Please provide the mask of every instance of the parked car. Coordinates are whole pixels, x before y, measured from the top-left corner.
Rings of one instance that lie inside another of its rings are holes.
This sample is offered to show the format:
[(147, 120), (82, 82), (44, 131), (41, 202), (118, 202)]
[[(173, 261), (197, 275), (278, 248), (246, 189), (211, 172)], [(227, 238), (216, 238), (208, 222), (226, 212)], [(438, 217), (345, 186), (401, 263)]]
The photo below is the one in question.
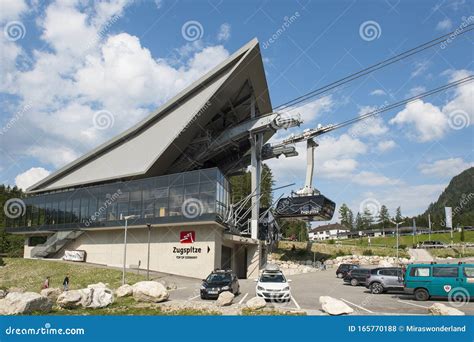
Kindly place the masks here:
[(289, 283), (291, 282), (291, 280), (287, 280), (283, 273), (277, 268), (273, 268), (271, 269), (265, 269), (262, 273), (258, 279), (256, 279), (257, 283), (256, 288), (256, 295), (265, 299), (265, 300), (280, 301), (291, 301), (291, 291)]
[(416, 300), (423, 301), (427, 300), (431, 297), (446, 297), (451, 298), (455, 301), (465, 302), (474, 297), (474, 264), (468, 264), (461, 263), (457, 264), (414, 264), (408, 265), (403, 279), (405, 292), (409, 294), (413, 294)]
[(361, 285), (365, 285), (365, 282), (371, 270), (370, 269), (362, 268), (355, 268), (348, 272), (344, 278), (343, 277), (344, 282), (349, 283), (353, 286)]
[(404, 288), (402, 274), (402, 269), (393, 267), (387, 267), (385, 268), (376, 268), (371, 270), (365, 282), (365, 286), (370, 290), (372, 294), (380, 294), (384, 292), (391, 291), (403, 291)]
[(439, 241), (423, 241), (417, 244), (417, 248), (445, 248), (447, 247), (443, 242)]
[(229, 291), (236, 295), (239, 293), (240, 288), (237, 276), (230, 270), (223, 270), (217, 269), (210, 273), (210, 274), (207, 278), (202, 280), (202, 284), (200, 288), (200, 295), (202, 299), (214, 299), (218, 298), (219, 294), (225, 291)]
[(354, 264), (340, 264), (336, 271), (336, 276), (339, 278), (344, 278), (348, 272), (354, 269), (359, 267), (358, 265)]

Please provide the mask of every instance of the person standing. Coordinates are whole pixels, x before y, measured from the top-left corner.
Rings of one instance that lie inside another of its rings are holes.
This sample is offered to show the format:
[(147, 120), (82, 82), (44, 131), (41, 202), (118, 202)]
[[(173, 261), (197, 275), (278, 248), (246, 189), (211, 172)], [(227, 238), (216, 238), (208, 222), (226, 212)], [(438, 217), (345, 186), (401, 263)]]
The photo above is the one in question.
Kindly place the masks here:
[(69, 278), (69, 274), (68, 273), (64, 279), (63, 284), (64, 291), (68, 291), (69, 287), (69, 282), (70, 282)]
[(50, 277), (48, 276), (47, 276), (42, 285), (42, 289), (46, 289), (49, 288), (49, 281)]

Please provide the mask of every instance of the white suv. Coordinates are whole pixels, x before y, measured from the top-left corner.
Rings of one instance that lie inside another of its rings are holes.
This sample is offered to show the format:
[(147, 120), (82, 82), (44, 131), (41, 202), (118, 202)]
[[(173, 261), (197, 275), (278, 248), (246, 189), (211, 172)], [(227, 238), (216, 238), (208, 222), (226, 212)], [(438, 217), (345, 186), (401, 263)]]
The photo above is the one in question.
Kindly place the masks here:
[(264, 270), (261, 275), (257, 280), (256, 278), (257, 283), (256, 288), (256, 296), (262, 297), (266, 300), (274, 301), (278, 302), (289, 301), (291, 300), (291, 295), (289, 283), (292, 280), (287, 280), (283, 274), (280, 270)]

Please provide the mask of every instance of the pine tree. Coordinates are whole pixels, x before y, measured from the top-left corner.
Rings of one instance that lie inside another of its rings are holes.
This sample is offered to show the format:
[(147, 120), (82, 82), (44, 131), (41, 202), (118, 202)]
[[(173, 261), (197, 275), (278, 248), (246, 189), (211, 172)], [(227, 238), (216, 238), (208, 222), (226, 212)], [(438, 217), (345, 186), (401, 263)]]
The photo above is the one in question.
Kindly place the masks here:
[(359, 231), (364, 229), (364, 225), (361, 214), (358, 212), (356, 216), (355, 223), (356, 230), (358, 230)]
[(369, 229), (372, 224), (373, 224), (374, 220), (373, 216), (371, 212), (368, 208), (365, 208), (363, 213), (362, 216), (362, 221), (364, 229)]
[(380, 225), (381, 225), (383, 230), (387, 227), (388, 227), (390, 221), (390, 217), (388, 209), (385, 205), (382, 205), (379, 212), (378, 218)]
[(349, 212), (349, 224), (350, 224), (349, 228), (352, 230), (354, 230), (354, 216), (352, 211), (350, 209)]
[(401, 222), (403, 218), (402, 215), (401, 211), (401, 207), (399, 207), (401, 206), (397, 207), (395, 217), (395, 221), (397, 222)]
[(351, 228), (352, 226), (352, 221), (351, 219), (352, 213), (348, 206), (344, 203), (343, 203), (340, 208), (339, 211), (339, 217), (341, 224), (347, 228)]

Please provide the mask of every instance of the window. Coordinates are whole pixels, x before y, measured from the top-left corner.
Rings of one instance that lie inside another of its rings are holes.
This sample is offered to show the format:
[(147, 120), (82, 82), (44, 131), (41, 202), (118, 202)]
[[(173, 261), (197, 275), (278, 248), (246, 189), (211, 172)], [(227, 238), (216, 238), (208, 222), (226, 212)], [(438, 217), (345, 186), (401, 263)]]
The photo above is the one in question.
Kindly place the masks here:
[(383, 269), (385, 270), (380, 270), (379, 273), (380, 275), (391, 276), (397, 276), (397, 270), (393, 269)]
[(454, 278), (458, 276), (458, 267), (433, 267), (433, 277), (454, 277)]
[(410, 269), (410, 276), (419, 277), (429, 277), (430, 273), (430, 268), (428, 267), (414, 267)]
[(464, 267), (464, 275), (469, 278), (474, 278), (474, 267), (466, 267), (468, 266)]

